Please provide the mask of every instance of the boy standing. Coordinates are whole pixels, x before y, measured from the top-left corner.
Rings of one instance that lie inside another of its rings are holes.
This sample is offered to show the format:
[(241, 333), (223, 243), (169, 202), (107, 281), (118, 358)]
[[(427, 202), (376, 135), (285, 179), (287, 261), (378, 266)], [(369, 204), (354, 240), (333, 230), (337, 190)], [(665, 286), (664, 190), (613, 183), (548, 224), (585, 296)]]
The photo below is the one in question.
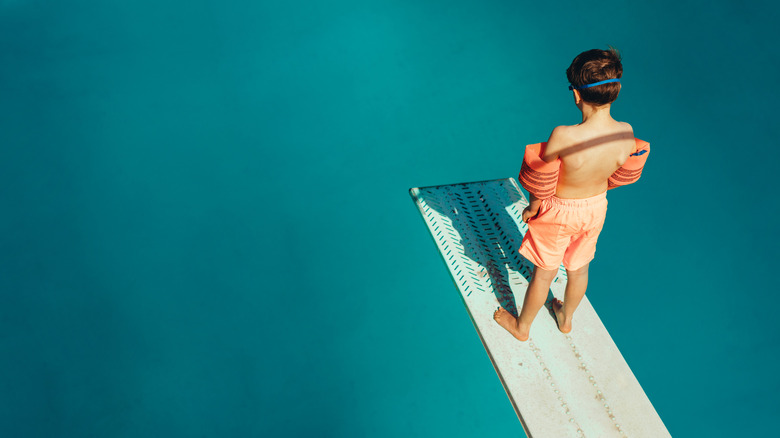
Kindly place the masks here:
[(608, 189), (634, 182), (638, 179), (649, 151), (648, 143), (634, 138), (632, 127), (627, 123), (614, 120), (610, 114), (610, 105), (617, 97), (621, 87), (622, 66), (619, 53), (615, 49), (605, 50), (594, 49), (578, 54), (566, 71), (576, 106), (582, 111), (582, 123), (571, 126), (558, 126), (552, 132), (547, 143), (527, 146), (520, 177), (521, 184), (530, 192), (530, 203), (523, 212), (522, 218), (529, 226), (519, 252), (536, 266), (518, 319), (501, 307), (494, 314), (494, 319), (520, 341), (528, 340), (531, 323), (545, 302), (550, 285), (561, 263), (566, 267), (568, 280), (563, 301), (555, 299), (552, 304), (560, 331), (566, 334), (572, 330), (572, 317), (587, 288), (589, 262), (594, 258), (597, 238), (603, 226), (607, 207), (606, 193)]

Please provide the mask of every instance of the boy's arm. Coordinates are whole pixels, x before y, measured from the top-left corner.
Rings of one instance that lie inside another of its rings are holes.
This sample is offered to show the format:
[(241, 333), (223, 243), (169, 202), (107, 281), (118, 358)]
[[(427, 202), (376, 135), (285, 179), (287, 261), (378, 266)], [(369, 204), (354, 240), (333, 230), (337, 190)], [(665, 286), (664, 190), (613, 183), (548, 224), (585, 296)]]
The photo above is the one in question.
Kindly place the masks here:
[(542, 160), (548, 163), (558, 160), (560, 151), (565, 144), (566, 132), (567, 126), (559, 126), (554, 129), (550, 135), (545, 148), (542, 152), (541, 155)]
[[(563, 142), (563, 138), (565, 134), (566, 126), (558, 126), (551, 133), (545, 148), (541, 152), (541, 156), (542, 160), (548, 163), (555, 161), (559, 158), (559, 151)], [(541, 200), (537, 198), (534, 194), (529, 192), (530, 203), (524, 210), (522, 216), (522, 220), (526, 222), (537, 215), (541, 204)]]
[(629, 156), (625, 163), (612, 174), (608, 179), (608, 190), (621, 186), (631, 184), (637, 181), (640, 177), (650, 151), (650, 146), (648, 142), (637, 139), (635, 139), (636, 145), (635, 151)]
[(527, 223), (529, 219), (535, 217), (538, 213), (541, 204), (541, 200), (537, 198), (531, 193), (529, 193), (530, 202), (528, 206), (523, 210), (522, 217), (523, 222)]

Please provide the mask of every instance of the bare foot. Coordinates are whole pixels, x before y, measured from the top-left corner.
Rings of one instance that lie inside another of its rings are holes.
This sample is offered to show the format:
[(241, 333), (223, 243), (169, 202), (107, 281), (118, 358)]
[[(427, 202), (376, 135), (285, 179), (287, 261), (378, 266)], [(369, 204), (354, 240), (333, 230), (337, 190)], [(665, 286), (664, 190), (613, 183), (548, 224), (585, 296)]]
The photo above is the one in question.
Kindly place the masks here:
[(494, 313), (494, 320), (516, 338), (521, 341), (526, 341), (529, 337), (530, 327), (521, 327), (517, 319), (510, 313), (501, 307), (499, 307)]
[(567, 333), (571, 332), (572, 328), (571, 321), (565, 321), (565, 315), (564, 317), (563, 307), (564, 303), (557, 299), (553, 299), (552, 304), (555, 314), (559, 329), (563, 333)]

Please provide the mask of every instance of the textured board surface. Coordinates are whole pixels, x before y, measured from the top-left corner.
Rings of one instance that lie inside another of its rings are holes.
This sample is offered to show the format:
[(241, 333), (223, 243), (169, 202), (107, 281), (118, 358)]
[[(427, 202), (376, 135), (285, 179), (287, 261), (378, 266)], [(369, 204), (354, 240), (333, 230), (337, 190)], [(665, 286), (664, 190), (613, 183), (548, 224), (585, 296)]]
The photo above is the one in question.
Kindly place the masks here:
[(515, 315), (522, 302), (534, 266), (519, 254), (518, 250), (527, 226), (520, 219), (527, 202), (514, 179), (498, 180), (410, 189), (411, 193), (460, 293), (471, 319), (528, 436), (535, 438), (556, 437), (666, 437), (669, 433), (586, 297), (574, 314), (572, 334), (560, 333), (549, 309), (552, 296), (563, 299), (566, 280), (565, 270), (561, 267), (551, 287), (548, 302), (536, 316), (528, 342), (519, 342), (493, 320), (492, 315), (499, 303)]

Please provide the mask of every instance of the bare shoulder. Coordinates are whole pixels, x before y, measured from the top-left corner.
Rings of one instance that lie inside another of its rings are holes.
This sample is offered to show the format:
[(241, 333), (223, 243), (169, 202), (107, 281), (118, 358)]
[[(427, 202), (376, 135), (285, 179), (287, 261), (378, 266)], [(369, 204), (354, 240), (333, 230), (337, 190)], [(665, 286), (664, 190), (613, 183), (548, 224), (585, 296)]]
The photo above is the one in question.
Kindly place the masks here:
[(633, 128), (629, 123), (625, 122), (617, 122), (621, 130), (621, 132), (623, 132), (633, 137)]
[(550, 162), (558, 158), (560, 154), (560, 152), (574, 144), (576, 141), (576, 126), (561, 125), (554, 128), (547, 142), (543, 157), (544, 161)]
[(619, 127), (619, 133), (621, 140), (625, 140), (626, 145), (630, 148), (630, 152), (634, 152), (636, 150), (636, 146), (633, 129), (629, 123), (625, 122), (617, 122)]
[(563, 141), (571, 141), (572, 138), (576, 136), (577, 129), (580, 125), (561, 125), (554, 128), (550, 136), (550, 140)]

